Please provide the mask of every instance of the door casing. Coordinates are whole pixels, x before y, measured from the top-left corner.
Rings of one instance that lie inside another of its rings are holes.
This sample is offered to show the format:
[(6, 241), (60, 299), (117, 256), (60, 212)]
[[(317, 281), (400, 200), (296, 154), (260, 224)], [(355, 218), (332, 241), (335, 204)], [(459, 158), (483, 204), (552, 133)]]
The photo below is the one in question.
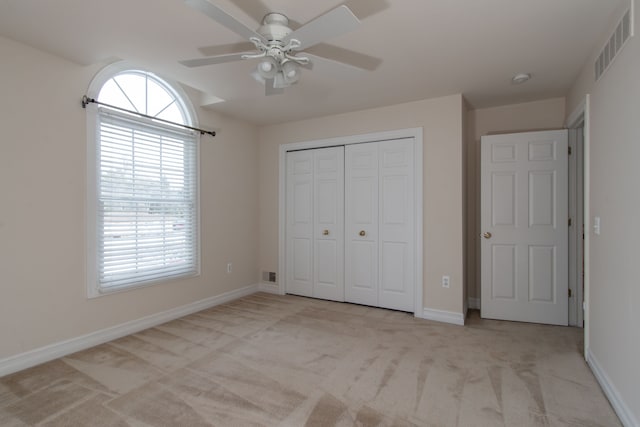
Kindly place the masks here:
[(286, 258), (286, 152), (291, 151), (329, 147), (408, 138), (413, 138), (415, 143), (414, 152), (414, 205), (415, 209), (414, 222), (414, 229), (416, 234), (414, 255), (415, 259), (414, 266), (415, 272), (414, 317), (423, 317), (423, 205), (423, 128), (410, 128), (398, 130), (307, 141), (279, 145), (279, 204), (278, 281), (278, 294), (285, 295)]
[(574, 109), (565, 122), (565, 127), (569, 129), (573, 129), (581, 125), (583, 126), (583, 150), (582, 154), (583, 170), (583, 223), (585, 224), (583, 248), (584, 266), (583, 279), (584, 283), (583, 306), (584, 342), (583, 355), (586, 359), (589, 353), (590, 339), (590, 235), (591, 237), (590, 228), (591, 223), (590, 208), (590, 107), (591, 103), (590, 94), (587, 94), (582, 102)]

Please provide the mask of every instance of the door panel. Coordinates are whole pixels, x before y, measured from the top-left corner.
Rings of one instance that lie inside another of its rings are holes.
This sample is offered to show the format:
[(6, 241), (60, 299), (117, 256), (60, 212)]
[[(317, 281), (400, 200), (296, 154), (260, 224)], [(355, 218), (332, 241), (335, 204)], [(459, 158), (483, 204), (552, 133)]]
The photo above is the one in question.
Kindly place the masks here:
[(483, 236), (481, 244), (481, 297), (482, 317), (500, 319), (564, 325), (568, 323), (568, 200), (567, 196), (568, 186), (567, 132), (562, 130), (481, 137), (481, 220)]
[(361, 144), (345, 146), (345, 226), (346, 234), (345, 269), (345, 301), (374, 306), (378, 306), (378, 210), (379, 202), (378, 145), (374, 143)]
[(287, 210), (286, 214), (287, 222), (286, 237), (287, 241), (286, 248), (286, 291), (295, 295), (313, 296), (313, 160), (313, 156), (311, 152), (300, 151), (287, 154)]
[(329, 148), (312, 150), (315, 163), (314, 184), (315, 240), (314, 263), (315, 268), (313, 290), (313, 297), (337, 301), (344, 301), (344, 147)]
[(505, 300), (516, 300), (517, 278), (516, 274), (517, 268), (516, 262), (517, 258), (517, 247), (514, 245), (493, 245), (492, 250), (492, 267), (493, 273), (492, 278), (491, 289), (492, 298), (496, 300), (500, 299)]
[(557, 259), (555, 246), (530, 246), (529, 249), (529, 301), (554, 303), (556, 293), (555, 290), (556, 286), (555, 261)]
[(536, 171), (529, 173), (529, 227), (535, 227), (542, 226), (555, 227), (555, 220), (557, 219), (556, 210), (556, 196), (554, 193), (557, 186), (556, 181), (556, 171)]
[(415, 286), (414, 259), (414, 193), (413, 139), (406, 139), (353, 145), (345, 148), (346, 174), (345, 178), (346, 190), (345, 222), (346, 228), (345, 299), (350, 302), (414, 312), (414, 290)]
[(516, 227), (516, 175), (512, 173), (494, 173), (492, 176), (491, 197), (492, 203), (492, 219), (491, 223), (493, 227)]
[(414, 178), (413, 154), (414, 142), (412, 138), (403, 140), (385, 141), (377, 143), (381, 160), (379, 172), (380, 192), (379, 257), (379, 275), (380, 279), (379, 296), (379, 307), (408, 311), (414, 311), (415, 307), (414, 299), (415, 275), (413, 250), (414, 246)]
[(406, 243), (393, 243), (387, 242), (382, 245), (382, 268), (381, 289), (382, 293), (396, 293), (401, 294), (406, 292), (405, 285), (408, 279), (405, 277), (406, 265), (408, 260), (407, 247)]

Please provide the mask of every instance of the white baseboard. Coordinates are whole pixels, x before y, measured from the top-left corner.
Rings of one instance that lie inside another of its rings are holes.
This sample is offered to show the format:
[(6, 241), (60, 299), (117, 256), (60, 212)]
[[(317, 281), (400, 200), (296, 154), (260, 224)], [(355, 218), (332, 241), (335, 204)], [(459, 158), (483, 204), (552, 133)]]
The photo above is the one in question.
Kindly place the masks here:
[(593, 354), (590, 349), (587, 352), (587, 362), (608, 399), (624, 427), (639, 427), (640, 425), (634, 414), (622, 398), (614, 385)]
[(258, 285), (259, 287), (259, 291), (278, 295), (281, 295), (280, 289), (278, 284), (276, 283), (262, 282)]
[(255, 284), (178, 307), (91, 333), (32, 350), (0, 360), (0, 377), (50, 361), (67, 355), (82, 350), (147, 329), (172, 320), (191, 314), (258, 292), (259, 285)]
[(481, 307), (480, 298), (476, 298), (470, 297), (468, 299), (468, 308), (471, 309), (478, 309), (478, 311)]
[(465, 321), (463, 313), (452, 312), (448, 311), (425, 308), (423, 309), (422, 318), (424, 319), (447, 323), (458, 325), (464, 325), (464, 321)]

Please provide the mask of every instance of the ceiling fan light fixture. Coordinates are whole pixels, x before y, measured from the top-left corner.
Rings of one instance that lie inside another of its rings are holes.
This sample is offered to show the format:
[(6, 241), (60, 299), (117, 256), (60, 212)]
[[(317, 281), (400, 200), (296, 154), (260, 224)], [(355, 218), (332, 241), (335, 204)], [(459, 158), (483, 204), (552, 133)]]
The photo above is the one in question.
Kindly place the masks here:
[(261, 76), (266, 79), (273, 79), (276, 75), (278, 71), (278, 67), (276, 62), (273, 58), (269, 57), (264, 57), (266, 58), (262, 59), (258, 65), (257, 70), (260, 75)]
[(288, 61), (282, 64), (282, 70), (285, 80), (287, 84), (293, 84), (297, 82), (300, 78), (301, 73), (299, 67), (297, 63), (290, 61)]

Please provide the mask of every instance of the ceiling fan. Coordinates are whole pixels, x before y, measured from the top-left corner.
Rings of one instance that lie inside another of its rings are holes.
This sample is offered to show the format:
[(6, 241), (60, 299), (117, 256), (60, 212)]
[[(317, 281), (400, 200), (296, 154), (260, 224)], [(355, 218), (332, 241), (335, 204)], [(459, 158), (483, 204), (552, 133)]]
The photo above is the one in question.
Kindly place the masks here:
[[(185, 0), (186, 4), (236, 33), (251, 42), (254, 51), (221, 54), (214, 56), (178, 61), (188, 67), (197, 67), (242, 60), (258, 59), (259, 63), (252, 75), (256, 80), (264, 84), (266, 96), (283, 93), (285, 88), (299, 82), (302, 66), (310, 70), (315, 60), (336, 62), (353, 67), (367, 69), (367, 67), (362, 67), (339, 60), (301, 52), (326, 40), (349, 32), (358, 27), (360, 21), (346, 5), (339, 6), (316, 18), (295, 30), (291, 29), (289, 19), (281, 13), (269, 12), (262, 19), (262, 24), (255, 32), (219, 7), (207, 0)], [(355, 54), (363, 57), (367, 55)], [(375, 57), (373, 63), (375, 69)]]

